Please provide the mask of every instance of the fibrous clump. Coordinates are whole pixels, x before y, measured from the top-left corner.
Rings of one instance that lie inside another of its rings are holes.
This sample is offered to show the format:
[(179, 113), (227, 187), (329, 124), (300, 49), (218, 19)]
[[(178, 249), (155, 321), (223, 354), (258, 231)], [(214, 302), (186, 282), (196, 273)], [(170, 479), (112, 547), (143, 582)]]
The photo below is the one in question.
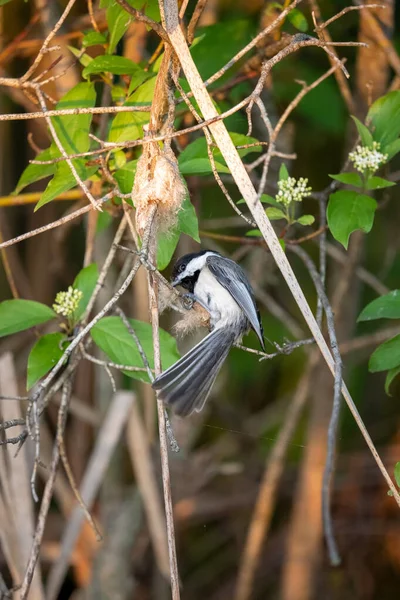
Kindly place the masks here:
[(142, 155), (138, 162), (132, 194), (132, 200), (136, 208), (136, 224), (137, 230), (142, 236), (148, 225), (150, 216), (153, 212), (154, 206), (157, 206), (157, 222), (159, 230), (165, 231), (169, 230), (175, 225), (178, 213), (187, 194), (186, 186), (180, 174), (176, 158), (172, 150), (166, 146), (162, 150), (157, 142), (150, 142), (144, 145)]
[(192, 309), (187, 311), (182, 317), (174, 326), (174, 330), (176, 334), (180, 336), (184, 336), (197, 330), (201, 327), (209, 328), (210, 318), (209, 313), (201, 306), (196, 301), (193, 305)]

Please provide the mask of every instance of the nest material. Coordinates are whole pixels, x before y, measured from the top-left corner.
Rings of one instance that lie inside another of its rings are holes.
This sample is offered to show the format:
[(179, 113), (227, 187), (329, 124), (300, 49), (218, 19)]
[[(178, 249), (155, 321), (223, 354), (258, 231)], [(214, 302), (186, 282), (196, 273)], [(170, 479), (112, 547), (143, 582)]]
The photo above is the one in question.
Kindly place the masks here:
[(157, 220), (158, 230), (169, 231), (176, 223), (178, 213), (187, 194), (186, 186), (180, 174), (176, 158), (172, 150), (165, 146), (163, 150), (156, 142), (150, 142), (144, 145), (142, 155), (138, 162), (132, 194), (132, 200), (136, 208), (136, 225), (138, 233), (142, 236), (149, 222), (149, 217), (152, 212), (153, 206), (157, 204)]
[(191, 310), (189, 310), (183, 316), (174, 326), (174, 330), (176, 334), (182, 337), (191, 333), (197, 330), (202, 327), (205, 327), (209, 329), (210, 323), (210, 315), (202, 306), (195, 302)]

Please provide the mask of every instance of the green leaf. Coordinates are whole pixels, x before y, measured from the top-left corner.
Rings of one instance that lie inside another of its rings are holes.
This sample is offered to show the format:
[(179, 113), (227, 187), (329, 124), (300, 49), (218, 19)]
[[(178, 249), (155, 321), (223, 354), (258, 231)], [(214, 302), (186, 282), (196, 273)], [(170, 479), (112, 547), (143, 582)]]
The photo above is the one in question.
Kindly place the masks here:
[[(260, 201), (263, 203), (269, 204), (273, 206), (280, 207), (281, 205), (281, 203), (277, 202), (274, 198), (266, 194), (262, 194)], [(245, 202), (244, 199), (243, 202)]]
[(32, 327), (46, 322), (56, 317), (56, 313), (46, 305), (34, 301), (18, 299), (7, 300), (0, 303), (0, 337), (28, 329)]
[(400, 290), (394, 290), (372, 301), (363, 309), (358, 318), (358, 322), (374, 320), (384, 318), (395, 319), (400, 318)]
[(121, 193), (126, 194), (131, 193), (133, 187), (134, 181), (137, 165), (138, 160), (133, 160), (128, 162), (120, 169), (116, 171), (113, 175), (118, 184), (119, 189)]
[(154, 77), (154, 73), (149, 71), (145, 71), (139, 68), (136, 72), (132, 74), (131, 80), (129, 86), (128, 93), (128, 97), (141, 85), (150, 78)]
[(263, 237), (262, 233), (261, 232), (259, 229), (248, 230), (250, 231), (246, 232), (246, 237)]
[[(209, 175), (212, 171), (210, 160), (207, 158), (199, 158), (185, 162), (180, 165), (180, 172), (184, 175)], [(215, 167), (218, 173), (230, 173), (229, 168), (225, 165), (217, 161), (214, 161)]]
[(110, 34), (109, 47), (109, 52), (113, 53), (118, 43), (127, 30), (133, 18), (117, 3), (113, 1), (106, 12), (106, 18)]
[(79, 60), (80, 64), (84, 67), (88, 66), (93, 59), (94, 58), (90, 57), (87, 53), (83, 53), (77, 48), (72, 47), (74, 46), (67, 46), (68, 48), (75, 57)]
[(371, 176), (373, 177), (368, 178), (366, 187), (369, 190), (381, 189), (394, 186), (397, 183), (375, 176)]
[(66, 347), (62, 348), (61, 343), (67, 339), (66, 335), (58, 332), (45, 335), (37, 341), (31, 350), (28, 358), (27, 373), (27, 380), (26, 389), (29, 390), (35, 383), (55, 366), (61, 357)]
[(369, 361), (369, 372), (377, 372), (395, 368), (396, 367), (400, 366), (400, 335), (398, 335), (380, 345), (372, 354)]
[(10, 2), (12, 0), (0, 0), (0, 6), (2, 6)]
[(391, 396), (390, 389), (390, 387), (393, 381), (400, 372), (400, 364), (399, 366), (389, 370), (386, 376), (385, 383), (385, 393), (389, 396)]
[(182, 204), (182, 208), (178, 214), (178, 224), (180, 232), (185, 234), (189, 236), (196, 241), (200, 243), (200, 241), (197, 215), (194, 207), (189, 198), (189, 194), (188, 193)]
[(127, 95), (127, 91), (125, 87), (118, 85), (112, 85), (111, 90), (111, 96), (112, 100), (115, 104), (119, 105), (123, 104), (126, 100)]
[(180, 232), (176, 227), (171, 231), (164, 232), (158, 236), (157, 245), (157, 267), (160, 271), (166, 268), (170, 262), (180, 238)]
[[(85, 152), (89, 149), (90, 143), (89, 133), (92, 120), (92, 114), (82, 114), (51, 117), (58, 138), (67, 154), (73, 154)], [(76, 186), (76, 181), (69, 167), (64, 161), (56, 164), (55, 177), (50, 181), (44, 193), (36, 206), (35, 210), (54, 199), (59, 194)], [(96, 101), (96, 93), (93, 83), (80, 83), (65, 94), (56, 106), (57, 110), (80, 108), (93, 108)], [(82, 180), (87, 179), (98, 171), (99, 165), (86, 168), (84, 159), (76, 159), (72, 162)], [(56, 156), (60, 156), (60, 152), (56, 149)]]
[[(131, 141), (142, 137), (143, 131), (143, 125), (149, 122), (149, 112), (131, 112), (117, 114), (112, 121), (108, 138), (108, 142), (120, 142)], [(130, 97), (124, 105), (127, 106), (142, 105), (148, 105), (150, 111), (150, 106), (154, 93), (156, 77), (154, 77), (144, 82)]]
[(97, 218), (96, 231), (96, 235), (101, 233), (103, 231), (108, 228), (113, 221), (113, 217), (111, 216), (109, 212), (105, 211), (101, 212), (100, 211)]
[[(103, 3), (104, 7), (107, 8), (106, 17), (110, 33), (109, 54), (113, 53), (118, 43), (126, 32), (130, 24), (133, 20), (133, 17), (118, 4), (113, 0), (105, 0)], [(160, 19), (160, 14), (157, 0), (127, 0), (127, 3), (134, 8), (138, 9), (142, 9), (145, 4), (145, 14), (154, 20), (159, 21)]]
[[(127, 329), (119, 317), (104, 317), (92, 328), (91, 333), (92, 338), (98, 347), (105, 352), (111, 361), (125, 365), (143, 367), (143, 363), (135, 342)], [(149, 362), (151, 368), (154, 368), (152, 329), (150, 324), (132, 319), (129, 320), (138, 337)], [(160, 345), (162, 366), (164, 370), (173, 364), (179, 359), (179, 355), (176, 345), (176, 340), (164, 330), (160, 329)], [(124, 371), (128, 377), (145, 381), (149, 381), (147, 373), (143, 372), (134, 372)]]
[(147, 16), (157, 22), (159, 22), (161, 19), (158, 0), (147, 0), (146, 4), (145, 13)]
[(286, 166), (283, 162), (280, 167), (279, 174), (279, 180), (286, 180), (289, 178), (289, 174)]
[(103, 33), (95, 31), (90, 31), (84, 35), (82, 42), (82, 47), (90, 47), (96, 45), (103, 45), (107, 43), (107, 38)]
[(375, 211), (377, 205), (376, 201), (372, 198), (354, 191), (349, 191), (339, 191), (330, 195), (327, 211), (327, 215), (328, 225), (333, 236), (338, 241), (347, 249), (349, 237), (351, 233), (357, 230), (361, 230), (367, 233), (371, 230), (373, 224)]
[(308, 30), (308, 24), (307, 20), (301, 11), (297, 9), (294, 9), (288, 13), (287, 17), (289, 21), (294, 27), (300, 31), (305, 32)]
[[(21, 175), (13, 194), (17, 194), (26, 187), (31, 184), (54, 174), (56, 170), (56, 164), (44, 164), (46, 165), (29, 164), (25, 169)], [(53, 159), (58, 155), (54, 145), (52, 146), (40, 153), (35, 158), (35, 160), (46, 161)]]
[(144, 124), (149, 122), (149, 113), (129, 112), (125, 113), (120, 113), (114, 118), (109, 132), (108, 141), (118, 143), (136, 140), (142, 137)]
[(86, 309), (97, 282), (99, 275), (97, 264), (93, 263), (82, 269), (76, 277), (73, 283), (73, 288), (79, 289), (83, 294), (77, 309), (74, 314), (75, 321), (78, 321)]
[[(179, 169), (182, 175), (209, 175), (212, 171), (211, 164), (209, 158), (199, 158), (190, 160), (183, 162), (178, 161), (179, 165)], [(229, 168), (225, 165), (217, 161), (214, 161), (217, 172), (222, 173), (230, 173)]]
[[(56, 164), (56, 172), (54, 177), (48, 184), (38, 203), (36, 205), (34, 210), (36, 211), (43, 206), (64, 192), (76, 187), (77, 183), (75, 178), (68, 164), (64, 162), (61, 162)], [(73, 163), (81, 179), (84, 181), (88, 179), (98, 171), (100, 165), (94, 165), (90, 167), (85, 167), (85, 162), (81, 159), (75, 159)]]
[(400, 462), (397, 462), (394, 469), (394, 476), (397, 486), (400, 487)]
[(308, 215), (303, 215), (295, 221), (298, 223), (304, 226), (308, 226), (313, 224), (315, 221), (315, 219), (313, 215), (312, 215), (306, 214)]
[(388, 160), (391, 160), (396, 154), (400, 152), (400, 139), (398, 139), (394, 141), (387, 145), (386, 144), (384, 151), (386, 152), (384, 153), (388, 155)]
[[(85, 152), (89, 149), (90, 143), (89, 133), (93, 114), (81, 114), (79, 115), (71, 115), (52, 117), (52, 122), (54, 126), (58, 137), (64, 149), (68, 154), (72, 154)], [(62, 99), (57, 103), (56, 108), (58, 110), (80, 108), (94, 108), (96, 101), (96, 94), (94, 84), (85, 82), (77, 85), (64, 95)]]
[(386, 146), (396, 140), (400, 134), (400, 90), (389, 92), (389, 93), (375, 101), (370, 108), (367, 117), (375, 128), (374, 133), (374, 139), (381, 143), (382, 147), (382, 152), (386, 152)]
[(90, 74), (109, 73), (120, 75), (132, 75), (138, 71), (142, 71), (142, 68), (129, 59), (121, 56), (109, 55), (100, 55), (93, 59), (87, 67), (83, 70), (82, 74), (85, 79)]
[(274, 207), (270, 207), (266, 209), (266, 213), (269, 219), (272, 220), (278, 220), (283, 219), (287, 220), (287, 216), (281, 209)]
[(124, 151), (120, 150), (116, 150), (112, 153), (109, 163), (110, 161), (110, 167), (113, 169), (120, 169), (124, 168), (127, 163), (126, 155)]
[(189, 196), (187, 196), (182, 204), (182, 208), (178, 214), (178, 221), (176, 227), (171, 231), (166, 232), (159, 236), (157, 250), (157, 266), (160, 271), (166, 268), (170, 261), (178, 243), (181, 233), (188, 235), (198, 242), (200, 242), (198, 227), (198, 219), (194, 207), (190, 201)]
[(363, 145), (368, 147), (372, 146), (374, 140), (372, 135), (368, 128), (358, 119), (354, 116), (351, 117), (354, 121), (361, 139), (361, 141)]
[(345, 184), (352, 185), (358, 187), (362, 187), (363, 183), (361, 177), (358, 173), (341, 173), (339, 174), (333, 175), (329, 175), (331, 178)]
[[(109, 47), (109, 54), (113, 53), (118, 43), (124, 35), (133, 19), (133, 17), (118, 4), (113, 0), (107, 3), (106, 18), (110, 34)], [(143, 6), (143, 0), (135, 2), (131, 0), (127, 0), (131, 6), (138, 9)]]

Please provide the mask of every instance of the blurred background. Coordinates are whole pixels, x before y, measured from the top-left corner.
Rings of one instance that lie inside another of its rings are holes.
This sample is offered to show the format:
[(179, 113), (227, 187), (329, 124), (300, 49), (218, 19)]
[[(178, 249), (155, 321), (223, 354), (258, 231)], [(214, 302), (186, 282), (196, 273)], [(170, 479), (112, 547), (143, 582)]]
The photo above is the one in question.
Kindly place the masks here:
[[(313, 345), (266, 360), (234, 348), (203, 412), (184, 420), (171, 419), (181, 453), (169, 453), (179, 567), (183, 599), (270, 599), (295, 600), (330, 599), (388, 600), (398, 596), (400, 585), (400, 521), (397, 507), (346, 405), (342, 408), (332, 499), (334, 526), (342, 562), (336, 569), (329, 566), (321, 522), (321, 488), (333, 394), (333, 379)], [(170, 598), (164, 540), (153, 514), (159, 515), (162, 530), (161, 479), (152, 388), (117, 373), (113, 374), (119, 390), (135, 390), (141, 404), (116, 441), (92, 511), (104, 531), (104, 542), (98, 543), (87, 523), (80, 528), (77, 542), (66, 559), (57, 598)], [(370, 300), (400, 286), (398, 186), (379, 192), (379, 207), (371, 234), (353, 234), (348, 253), (328, 236), (327, 291), (335, 313), (337, 331), (344, 363), (344, 377), (389, 474), (400, 459), (399, 382), (393, 382), (390, 397), (384, 391), (384, 375), (368, 373), (368, 358), (377, 345), (397, 332), (395, 323), (356, 323), (359, 312)], [(387, 10), (352, 11), (331, 24), (328, 31), (334, 41), (368, 41), (369, 48), (337, 48), (351, 76), (347, 82), (332, 76), (306, 95), (283, 128), (279, 141), (281, 151), (298, 155), (288, 165), (291, 175), (306, 177), (316, 193), (330, 184), (329, 174), (339, 173), (357, 137), (351, 114), (363, 120), (371, 102), (389, 90), (400, 88), (398, 4), (391, 0), (382, 1)], [(267, 353), (276, 353), (275, 345), (310, 337), (307, 328), (271, 256), (263, 248), (220, 237), (243, 237), (248, 227), (231, 209), (212, 176), (191, 175), (186, 179), (201, 231), (202, 247), (218, 250), (243, 264), (254, 286), (267, 340)], [(52, 304), (57, 291), (67, 289), (82, 266), (89, 220), (85, 217), (1, 251), (0, 301), (14, 297), (7, 271), (11, 270), (19, 297)], [(19, 197), (10, 196), (29, 160), (50, 143), (44, 119), (22, 121), (0, 122), (0, 235), (3, 241), (50, 222), (86, 203), (77, 192), (76, 199), (61, 197), (33, 213), (33, 208), (48, 180), (34, 183)], [(196, 56), (203, 78), (212, 74), (264, 27), (278, 11), (276, 3), (258, 0), (208, 0), (195, 36), (206, 35), (208, 52), (200, 45)], [(77, 482), (81, 482), (95, 447), (113, 392), (109, 377), (101, 367), (85, 362), (77, 370), (65, 440), (68, 457)], [(1, 7), (0, 76), (17, 77), (25, 72), (66, 4), (60, 0), (13, 1)], [(317, 48), (307, 48), (290, 55), (273, 69), (262, 95), (273, 123), (299, 91), (299, 81), (313, 82), (331, 67), (326, 54)], [(81, 32), (91, 29), (88, 4), (92, 7), (100, 30), (106, 30), (105, 10), (96, 3), (77, 2), (56, 40), (73, 63), (63, 77), (49, 85), (49, 94), (56, 100), (81, 80), (81, 68), (67, 47), (80, 48)], [(46, 526), (41, 553), (41, 577), (45, 583), (60, 561), (60, 548), (75, 500), (61, 469)], [(289, 21), (261, 48), (216, 84), (214, 97), (223, 111), (249, 94), (257, 82), (261, 55), (282, 36), (299, 32)], [(18, 394), (25, 395), (27, 357), (36, 337), (32, 330), (0, 340), (0, 358), (11, 352)], [(157, 45), (157, 38), (142, 24), (133, 21), (116, 51), (136, 62), (149, 60)], [(113, 204), (97, 223), (93, 259), (102, 265), (121, 216), (120, 207)], [(141, 271), (120, 303), (129, 316), (148, 321), (146, 273)], [(312, 11), (321, 22), (352, 4), (344, 0), (305, 0), (298, 6), (313, 36)], [(34, 112), (38, 108), (18, 89), (2, 87), (0, 113)], [(288, 256), (313, 310), (317, 306), (314, 286), (302, 262), (289, 251)], [(49, 458), (57, 419), (57, 404), (50, 404), (43, 423), (43, 454)], [(118, 255), (95, 308), (101, 309), (113, 290), (125, 257)], [(226, 120), (230, 131), (247, 133), (247, 117), (242, 111)], [(175, 256), (200, 249), (198, 243), (182, 235)], [(274, 194), (281, 159), (272, 160), (267, 191)], [(4, 581), (10, 583), (10, 569), (3, 537), (0, 565)], [(318, 238), (302, 244), (318, 266)], [(400, 162), (397, 157), (384, 174), (395, 181), (399, 178)], [(162, 315), (162, 327), (170, 332), (177, 317), (168, 311)], [(307, 199), (305, 211), (319, 218), (318, 199)], [(253, 136), (265, 140), (265, 133), (255, 115)], [(182, 353), (194, 344), (195, 338), (184, 338), (178, 342)], [(193, 125), (192, 117), (185, 113), (177, 121), (178, 127)], [(235, 199), (240, 198), (228, 175), (223, 180)], [(47, 471), (41, 469), (39, 491), (43, 489)], [(257, 349), (253, 332), (244, 342)], [(192, 14), (196, 3), (190, 0), (185, 20)], [(2, 451), (11, 462), (12, 446)], [(195, 137), (181, 138), (180, 149)], [(156, 514), (148, 510), (150, 502), (156, 503)], [(44, 597), (34, 588), (31, 597)], [(7, 403), (7, 416), (14, 409)]]

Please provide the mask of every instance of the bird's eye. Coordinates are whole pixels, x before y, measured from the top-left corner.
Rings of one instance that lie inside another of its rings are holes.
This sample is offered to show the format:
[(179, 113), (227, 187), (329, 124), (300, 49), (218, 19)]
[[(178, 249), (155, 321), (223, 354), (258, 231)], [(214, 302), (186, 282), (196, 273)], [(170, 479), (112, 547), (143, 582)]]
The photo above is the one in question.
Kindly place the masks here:
[(179, 273), (182, 273), (185, 269), (185, 265), (183, 264), (182, 263), (179, 267)]

